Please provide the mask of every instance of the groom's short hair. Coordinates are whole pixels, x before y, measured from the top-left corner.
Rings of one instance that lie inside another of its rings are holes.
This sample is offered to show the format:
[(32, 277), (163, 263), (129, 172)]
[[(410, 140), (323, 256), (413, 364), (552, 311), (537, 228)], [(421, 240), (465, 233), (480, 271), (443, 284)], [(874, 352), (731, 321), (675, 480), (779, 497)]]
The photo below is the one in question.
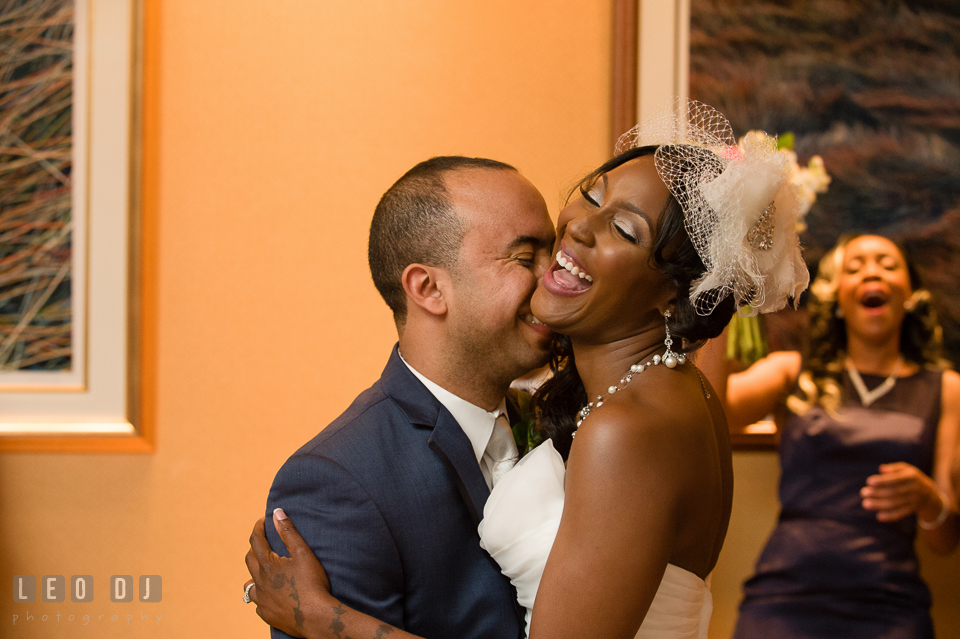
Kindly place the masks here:
[(411, 263), (450, 268), (456, 263), (461, 243), (468, 226), (456, 213), (450, 202), (444, 179), (446, 173), (466, 169), (508, 170), (517, 171), (511, 165), (494, 160), (459, 156), (438, 156), (417, 164), (394, 183), (382, 197), (376, 208), (371, 225), (368, 246), (368, 261), (375, 286), (391, 310), (398, 328), (406, 321), (406, 298), (401, 281), (403, 271)]

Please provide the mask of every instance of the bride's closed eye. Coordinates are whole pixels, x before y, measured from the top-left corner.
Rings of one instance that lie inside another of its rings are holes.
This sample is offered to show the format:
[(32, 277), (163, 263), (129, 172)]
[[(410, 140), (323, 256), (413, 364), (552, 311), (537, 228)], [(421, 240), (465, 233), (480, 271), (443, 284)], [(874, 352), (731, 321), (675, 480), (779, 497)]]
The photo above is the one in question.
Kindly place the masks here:
[(581, 194), (586, 201), (596, 207), (602, 206), (604, 200), (603, 196), (603, 192), (598, 183), (595, 183), (590, 185), (581, 185), (579, 188)]
[(623, 222), (614, 221), (613, 226), (616, 231), (620, 235), (625, 239), (633, 243), (637, 243), (638, 239), (631, 229), (629, 229)]

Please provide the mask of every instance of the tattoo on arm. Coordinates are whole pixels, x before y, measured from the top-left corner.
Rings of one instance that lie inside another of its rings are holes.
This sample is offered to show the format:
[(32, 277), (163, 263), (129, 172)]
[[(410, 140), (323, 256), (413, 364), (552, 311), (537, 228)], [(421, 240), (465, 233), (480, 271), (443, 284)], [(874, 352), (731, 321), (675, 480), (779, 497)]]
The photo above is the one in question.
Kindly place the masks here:
[(342, 636), (342, 632), (344, 631), (345, 627), (344, 623), (339, 618), (346, 612), (339, 603), (333, 610), (335, 616), (329, 627), (338, 639), (353, 639), (348, 636)]
[[(289, 583), (291, 591), (289, 597), (297, 604), (293, 611), (296, 628), (302, 632), (304, 628), (305, 617), (300, 607), (300, 601), (294, 577), (289, 577), (284, 573), (273, 576), (271, 586), (275, 589), (281, 589)], [(347, 611), (339, 603), (332, 609), (334, 616), (329, 628), (337, 639), (353, 639), (348, 635), (344, 634), (346, 627), (341, 618)], [(376, 631), (373, 639), (383, 639), (393, 632), (394, 628), (387, 624), (382, 624)]]
[[(332, 609), (335, 615), (334, 619), (329, 627), (333, 632), (337, 639), (353, 639), (348, 635), (342, 635), (345, 629), (345, 624), (340, 619), (346, 612), (340, 603)], [(378, 627), (373, 639), (383, 639), (393, 632), (394, 628), (387, 624), (383, 624)]]

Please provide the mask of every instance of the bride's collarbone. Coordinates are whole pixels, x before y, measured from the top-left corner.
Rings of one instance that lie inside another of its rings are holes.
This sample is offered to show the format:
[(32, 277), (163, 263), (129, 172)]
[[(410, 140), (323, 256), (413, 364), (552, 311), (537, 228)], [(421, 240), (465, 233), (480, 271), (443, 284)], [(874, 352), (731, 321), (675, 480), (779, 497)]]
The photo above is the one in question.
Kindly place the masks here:
[(636, 409), (631, 413), (639, 424), (661, 421), (665, 419), (672, 421), (683, 421), (688, 420), (693, 424), (703, 424), (705, 415), (713, 421), (711, 403), (715, 398), (699, 371), (690, 364), (678, 368), (646, 371), (640, 374), (638, 379), (608, 400), (620, 400), (611, 403), (611, 408), (618, 406)]

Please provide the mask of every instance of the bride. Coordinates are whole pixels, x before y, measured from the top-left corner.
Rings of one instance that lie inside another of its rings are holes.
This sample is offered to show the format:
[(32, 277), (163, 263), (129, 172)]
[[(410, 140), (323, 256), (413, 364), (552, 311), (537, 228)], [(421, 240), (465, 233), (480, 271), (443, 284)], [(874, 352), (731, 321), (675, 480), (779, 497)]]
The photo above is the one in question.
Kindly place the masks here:
[[(554, 346), (551, 365), (555, 375), (538, 390), (533, 403), (546, 441), (517, 464), (494, 488), (484, 510), (480, 541), (516, 587), (520, 604), (527, 608), (528, 637), (643, 637), (667, 639), (705, 637), (711, 608), (707, 578), (717, 561), (730, 517), (733, 483), (727, 423), (716, 392), (685, 354), (721, 332), (738, 306), (774, 311), (805, 288), (808, 276), (800, 258), (795, 229), (795, 198), (773, 141), (754, 135), (738, 149), (726, 120), (711, 108), (691, 101), (681, 121), (675, 107), (623, 136), (617, 156), (589, 175), (559, 217), (554, 261), (531, 300), (534, 316), (562, 336)], [(321, 566), (281, 511), (274, 520), (292, 558), (269, 556), (271, 561), (297, 563), (299, 608), (311, 637), (414, 636), (343, 606), (332, 597)], [(289, 606), (281, 611), (258, 601), (258, 615), (289, 633)], [(254, 549), (264, 546), (255, 530)]]

